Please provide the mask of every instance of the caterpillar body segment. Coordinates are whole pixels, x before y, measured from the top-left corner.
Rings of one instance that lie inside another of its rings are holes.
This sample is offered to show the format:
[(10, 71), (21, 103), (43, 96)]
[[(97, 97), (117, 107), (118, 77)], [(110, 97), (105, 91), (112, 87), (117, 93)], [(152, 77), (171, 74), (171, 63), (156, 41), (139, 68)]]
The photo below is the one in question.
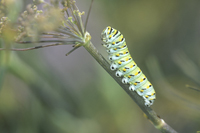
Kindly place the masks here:
[(129, 63), (123, 67), (120, 67), (116, 72), (116, 76), (119, 77), (123, 77), (121, 76), (132, 78), (129, 76), (132, 76), (131, 72), (132, 73), (133, 73), (138, 70), (135, 68), (137, 68), (137, 64), (135, 62), (131, 62)]
[(101, 36), (103, 43), (102, 45), (106, 48), (109, 55), (108, 58), (111, 62), (111, 64), (110, 69), (114, 71), (115, 69), (116, 71), (116, 76), (119, 77), (123, 77), (122, 79), (122, 83), (127, 84), (129, 84), (129, 90), (138, 92), (136, 93), (142, 97), (143, 97), (146, 106), (151, 106), (156, 98), (155, 91), (153, 87), (146, 77), (142, 72), (135, 62), (133, 60), (130, 54), (126, 44), (125, 39), (121, 33), (117, 30), (108, 26), (109, 27), (105, 28), (101, 34)]
[(134, 66), (132, 71), (127, 74), (125, 74), (122, 80), (122, 82), (125, 84), (129, 84), (127, 83), (131, 84), (129, 83), (134, 80), (140, 76), (141, 74), (142, 76), (142, 73), (139, 67), (137, 67), (136, 63), (135, 65), (131, 65)]
[(126, 42), (124, 42), (123, 45), (118, 46), (113, 48), (108, 49), (107, 51), (109, 54), (112, 53), (118, 52), (127, 48)]
[(110, 60), (117, 60), (128, 55), (129, 55), (129, 53), (128, 49), (125, 49), (118, 52), (113, 53), (115, 54), (110, 54), (109, 59)]
[(130, 57), (122, 57), (122, 58), (115, 61), (113, 61), (111, 60), (112, 63), (110, 67), (112, 71), (113, 70), (117, 70), (116, 69), (124, 66), (132, 61), (132, 58)]
[[(144, 96), (143, 94), (143, 98), (144, 98), (146, 102), (145, 103), (146, 106), (152, 105), (156, 98), (155, 90), (153, 89), (152, 91), (148, 91)], [(148, 102), (149, 102), (149, 103), (148, 104)]]

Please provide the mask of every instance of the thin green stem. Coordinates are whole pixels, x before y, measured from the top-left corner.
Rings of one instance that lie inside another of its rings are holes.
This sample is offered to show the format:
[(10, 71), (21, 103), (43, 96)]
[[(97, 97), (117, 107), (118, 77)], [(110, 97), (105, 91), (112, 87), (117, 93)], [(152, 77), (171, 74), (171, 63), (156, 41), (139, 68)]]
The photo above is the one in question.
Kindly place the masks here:
[(87, 28), (87, 26), (90, 14), (92, 6), (94, 0), (92, 0), (90, 6), (87, 16), (84, 29), (85, 30), (84, 33), (86, 32)]
[(66, 56), (67, 56), (80, 47), (81, 46), (76, 46), (78, 47), (75, 47), (66, 54)]
[[(7, 50), (14, 51), (26, 51), (36, 49), (48, 47), (53, 46), (63, 45), (63, 43), (53, 43), (55, 44), (42, 45), (34, 47), (27, 48), (19, 49), (13, 48)], [(7, 49), (1, 48), (0, 49), (1, 50), (5, 50)]]

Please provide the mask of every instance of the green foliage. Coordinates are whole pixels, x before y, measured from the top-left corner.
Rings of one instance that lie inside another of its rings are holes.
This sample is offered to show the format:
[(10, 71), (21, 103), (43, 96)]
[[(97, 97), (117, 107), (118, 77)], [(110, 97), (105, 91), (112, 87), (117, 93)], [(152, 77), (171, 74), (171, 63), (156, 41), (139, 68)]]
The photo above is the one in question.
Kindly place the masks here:
[[(159, 133), (142, 115), (141, 111), (136, 105), (108, 74), (86, 53), (84, 49), (79, 49), (75, 51), (67, 57), (65, 57), (66, 52), (72, 47), (66, 46), (59, 46), (57, 47), (25, 52), (18, 52), (0, 51), (0, 132), (5, 133), (34, 133), (38, 132), (51, 133), (109, 133), (150, 132)], [(122, 0), (102, 1), (95, 0), (94, 3), (91, 17), (89, 21), (88, 29), (91, 34), (93, 43), (103, 52), (104, 50), (100, 45), (100, 34), (105, 27), (109, 25), (120, 30), (124, 35), (131, 54), (141, 68), (152, 83), (157, 93), (157, 100), (153, 106), (158, 112), (161, 117), (179, 132), (183, 133), (194, 132), (198, 131), (200, 123), (199, 104), (199, 92), (186, 88), (185, 83), (200, 88), (198, 75), (199, 71), (199, 17), (199, 1), (190, 1), (172, 0), (165, 2), (143, 0), (139, 1)], [(45, 7), (49, 14), (39, 13), (39, 20), (32, 17), (26, 18), (26, 22), (41, 24), (36, 26), (30, 27), (34, 34), (41, 34), (42, 30), (46, 32), (55, 28), (60, 24), (60, 15), (56, 9), (58, 0), (50, 1), (55, 4), (54, 9), (49, 6)], [(15, 27), (14, 22), (19, 22), (18, 17), (21, 17), (23, 2), (18, 0), (13, 2), (7, 11), (4, 5), (0, 4), (0, 9), (7, 12), (0, 12), (0, 17), (9, 16), (10, 20), (6, 29), (19, 28), (19, 31), (24, 31), (24, 27)], [(5, 45), (8, 49), (14, 46), (19, 47), (29, 47), (28, 44), (5, 44), (5, 40), (1, 39), (0, 44), (2, 49)], [(84, 0), (76, 0), (79, 7), (83, 9), (90, 6)], [(37, 9), (29, 6), (30, 12), (33, 16), (36, 12), (31, 11), (40, 11), (40, 5)], [(15, 36), (17, 32), (12, 32), (11, 37)], [(78, 23), (72, 20), (73, 25)], [(44, 18), (43, 15), (50, 16)], [(32, 47), (36, 44), (30, 44)], [(58, 25), (51, 25), (55, 23)]]

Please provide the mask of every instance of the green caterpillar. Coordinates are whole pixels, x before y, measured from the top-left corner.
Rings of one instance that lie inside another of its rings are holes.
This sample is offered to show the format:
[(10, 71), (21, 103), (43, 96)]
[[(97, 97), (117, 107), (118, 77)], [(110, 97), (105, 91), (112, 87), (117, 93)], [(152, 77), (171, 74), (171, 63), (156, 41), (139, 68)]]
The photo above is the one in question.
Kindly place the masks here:
[(108, 59), (112, 62), (111, 63), (110, 69), (114, 71), (114, 70), (118, 70), (116, 72), (116, 76), (119, 77), (123, 77), (122, 82), (122, 83), (127, 84), (129, 84), (129, 90), (134, 91), (135, 91), (139, 94), (138, 95), (142, 96), (145, 102), (145, 105), (149, 107), (151, 106), (156, 98), (155, 91), (152, 85), (145, 76), (137, 65), (133, 60), (129, 52), (128, 48), (126, 44), (125, 39), (121, 33), (117, 30), (108, 26), (109, 27), (105, 28), (101, 34), (102, 41), (104, 42), (102, 45), (107, 48), (107, 51), (109, 55)]

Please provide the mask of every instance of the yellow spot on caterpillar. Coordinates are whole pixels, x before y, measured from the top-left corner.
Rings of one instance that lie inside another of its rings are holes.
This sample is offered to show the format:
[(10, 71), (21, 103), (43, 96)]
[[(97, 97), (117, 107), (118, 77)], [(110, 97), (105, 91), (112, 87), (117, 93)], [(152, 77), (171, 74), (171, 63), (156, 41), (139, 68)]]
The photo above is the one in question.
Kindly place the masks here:
[(119, 41), (122, 41), (123, 40), (123, 36), (122, 34), (119, 38)]
[(130, 59), (128, 58), (125, 60), (128, 61)]
[(123, 71), (126, 72), (126, 69), (124, 67)]
[(137, 85), (137, 83), (134, 83), (134, 85)]
[(126, 52), (123, 52), (123, 54), (126, 54)]
[(128, 78), (131, 78), (131, 76), (128, 76)]
[(155, 93), (150, 94), (153, 96), (154, 94)]
[(132, 68), (134, 66), (132, 65), (129, 67)]
[(138, 75), (138, 72), (136, 72), (135, 75)]
[(117, 50), (117, 48), (114, 48), (114, 50)]
[(116, 54), (117, 57), (121, 56), (119, 55), (121, 54)]
[(126, 47), (126, 45), (125, 45), (123, 46), (119, 47), (122, 48)]
[(120, 61), (117, 63), (120, 65), (123, 63)]
[(140, 92), (144, 92), (144, 90), (140, 90)]
[(146, 87), (147, 89), (151, 87), (151, 84), (150, 84)]
[(111, 38), (113, 36), (111, 35), (108, 37)]
[(148, 98), (150, 96), (147, 95), (144, 97)]
[(142, 82), (144, 80), (142, 79), (139, 81)]
[(114, 44), (115, 44), (115, 42), (111, 43)]

